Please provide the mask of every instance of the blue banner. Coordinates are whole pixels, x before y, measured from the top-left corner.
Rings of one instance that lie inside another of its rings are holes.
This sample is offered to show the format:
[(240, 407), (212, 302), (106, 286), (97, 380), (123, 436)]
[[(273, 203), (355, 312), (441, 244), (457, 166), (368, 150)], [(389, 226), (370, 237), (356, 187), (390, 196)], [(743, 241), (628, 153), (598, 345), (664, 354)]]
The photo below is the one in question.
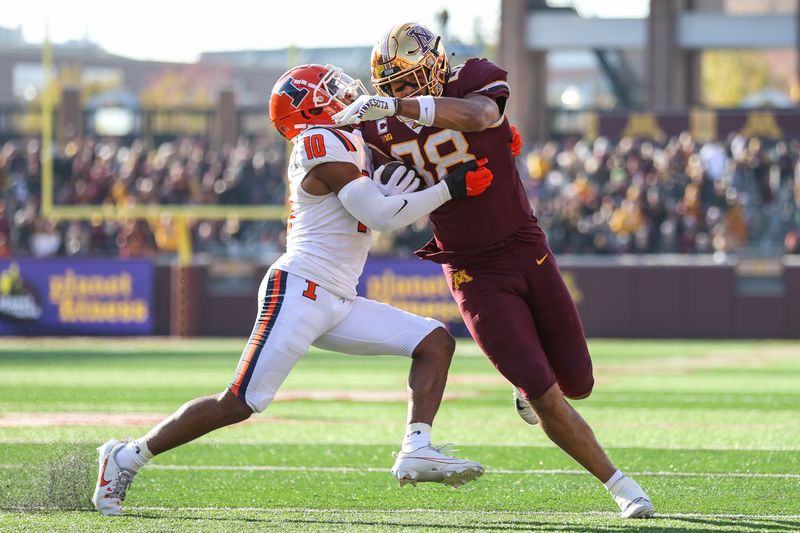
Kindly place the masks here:
[(384, 259), (370, 258), (367, 262), (359, 282), (358, 293), (364, 297), (382, 302), (418, 315), (435, 318), (445, 323), (453, 336), (470, 336), (462, 321), (458, 307), (452, 297), (440, 265), (418, 259)]
[(11, 259), (0, 261), (0, 335), (134, 335), (151, 333), (153, 328), (152, 306), (153, 296), (153, 265), (148, 261)]

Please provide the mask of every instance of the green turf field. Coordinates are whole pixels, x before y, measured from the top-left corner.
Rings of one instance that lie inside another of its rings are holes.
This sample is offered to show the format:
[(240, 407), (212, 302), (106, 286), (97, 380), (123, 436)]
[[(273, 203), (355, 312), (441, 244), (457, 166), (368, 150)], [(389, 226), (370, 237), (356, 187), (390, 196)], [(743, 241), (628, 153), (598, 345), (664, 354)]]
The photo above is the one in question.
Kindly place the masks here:
[(97, 473), (94, 448), (111, 437), (140, 436), (157, 420), (190, 398), (223, 390), (232, 376), (243, 342), (232, 340), (147, 340), (59, 339), (26, 341), (0, 338), (0, 531), (545, 531), (800, 531), (800, 344), (784, 342), (686, 342), (592, 341), (597, 383), (593, 396), (576, 404), (616, 464), (646, 487), (660, 517), (635, 523), (617, 518), (614, 505), (602, 486), (550, 443), (538, 427), (529, 427), (515, 415), (509, 388), (471, 342), (459, 343), (444, 401), (433, 430), (434, 442), (456, 442), (460, 455), (484, 462), (486, 475), (457, 490), (435, 484), (399, 487), (388, 472), (404, 431), (406, 358), (364, 358), (315, 351), (301, 361), (268, 411), (239, 426), (225, 429), (158, 457), (138, 475), (125, 500), (126, 518), (104, 518), (92, 511), (89, 501)]

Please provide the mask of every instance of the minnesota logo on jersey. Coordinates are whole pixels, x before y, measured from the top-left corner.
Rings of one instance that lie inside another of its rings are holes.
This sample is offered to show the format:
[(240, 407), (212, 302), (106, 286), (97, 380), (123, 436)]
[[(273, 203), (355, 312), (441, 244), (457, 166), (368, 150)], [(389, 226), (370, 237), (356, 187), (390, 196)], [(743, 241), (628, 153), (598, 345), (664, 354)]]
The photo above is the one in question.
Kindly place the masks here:
[(467, 272), (463, 269), (457, 271), (453, 273), (452, 277), (452, 281), (454, 290), (458, 290), (461, 285), (470, 282), (474, 280)]

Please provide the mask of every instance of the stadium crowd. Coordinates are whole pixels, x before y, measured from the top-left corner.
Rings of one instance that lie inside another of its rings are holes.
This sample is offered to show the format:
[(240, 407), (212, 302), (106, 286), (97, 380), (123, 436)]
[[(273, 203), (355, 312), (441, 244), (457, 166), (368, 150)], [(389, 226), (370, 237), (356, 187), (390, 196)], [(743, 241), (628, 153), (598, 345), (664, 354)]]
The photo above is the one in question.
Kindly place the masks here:
[(629, 253), (698, 253), (735, 252), (747, 246), (764, 253), (800, 253), (798, 230), (800, 226), (800, 143), (796, 140), (767, 143), (757, 138), (733, 136), (725, 142), (696, 143), (687, 132), (662, 144), (625, 138), (615, 144), (600, 138), (591, 143), (582, 141), (559, 144), (551, 142), (535, 147), (526, 157), (528, 179), (523, 180), (535, 213), (546, 230), (551, 247), (557, 252), (606, 254)]
[[(730, 137), (727, 141), (701, 144), (685, 134), (662, 143), (624, 139), (614, 143), (602, 138), (589, 142), (581, 140), (538, 144), (517, 160), (527, 194), (554, 252), (580, 254), (735, 252), (747, 246), (768, 253), (800, 253), (800, 142), (796, 140), (767, 143), (756, 138)], [(60, 146), (54, 160), (54, 203), (61, 205), (131, 205), (162, 204), (201, 205), (282, 204), (285, 200), (284, 142), (273, 139), (240, 140), (235, 147), (216, 152), (203, 141), (184, 137), (149, 149), (140, 139), (124, 144), (114, 140), (88, 138)], [(139, 257), (174, 253), (177, 245), (172, 221), (166, 217), (136, 221), (52, 221), (39, 216), (41, 181), (39, 141), (30, 139), (14, 139), (0, 147), (0, 256), (100, 256)], [(270, 261), (282, 250), (285, 240), (284, 223), (276, 221), (253, 222), (230, 219), (226, 221), (195, 221), (191, 226), (194, 252)], [(406, 256), (429, 239), (430, 230), (424, 219), (402, 232), (377, 237), (373, 254)]]
[[(234, 147), (220, 151), (212, 150), (205, 141), (185, 137), (147, 149), (140, 138), (126, 144), (113, 140), (88, 138), (62, 145), (54, 156), (54, 204), (96, 206), (104, 204), (123, 206), (159, 204), (200, 205), (282, 204), (285, 199), (283, 142), (272, 139), (242, 140)], [(0, 189), (3, 199), (0, 209), (0, 257), (9, 255), (52, 256), (117, 255), (121, 257), (138, 257), (175, 252), (177, 244), (173, 223), (167, 216), (151, 220), (108, 221), (96, 220), (55, 222), (38, 216), (41, 191), (40, 149), (38, 140), (16, 139), (5, 143), (0, 150)], [(275, 221), (252, 222), (230, 219), (226, 221), (194, 221), (191, 226), (194, 252), (269, 259), (283, 248), (283, 223)]]

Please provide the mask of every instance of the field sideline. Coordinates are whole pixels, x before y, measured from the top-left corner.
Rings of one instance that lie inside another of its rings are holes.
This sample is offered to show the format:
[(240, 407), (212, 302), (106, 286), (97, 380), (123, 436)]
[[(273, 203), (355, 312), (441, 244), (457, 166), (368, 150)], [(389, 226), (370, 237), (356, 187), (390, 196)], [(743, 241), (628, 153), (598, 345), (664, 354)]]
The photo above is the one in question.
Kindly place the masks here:
[(600, 484), (551, 444), (541, 431), (519, 420), (511, 404), (509, 387), (470, 341), (459, 342), (443, 404), (434, 427), (434, 442), (456, 442), (460, 455), (484, 462), (487, 475), (457, 490), (434, 484), (399, 488), (388, 472), (404, 430), (407, 359), (386, 357), (364, 358), (314, 351), (299, 363), (268, 412), (160, 456), (138, 476), (128, 494), (125, 518), (104, 518), (93, 512), (89, 499), (97, 473), (94, 448), (111, 437), (137, 436), (186, 400), (221, 390), (231, 380), (243, 340), (107, 339), (2, 339), (0, 356), (0, 531), (533, 531), (800, 531), (800, 345), (796, 342), (682, 341), (630, 341), (596, 340), (590, 343), (598, 382), (591, 398), (575, 403), (619, 467), (633, 475), (649, 491), (659, 514), (654, 520), (630, 522), (617, 518), (615, 506)]

